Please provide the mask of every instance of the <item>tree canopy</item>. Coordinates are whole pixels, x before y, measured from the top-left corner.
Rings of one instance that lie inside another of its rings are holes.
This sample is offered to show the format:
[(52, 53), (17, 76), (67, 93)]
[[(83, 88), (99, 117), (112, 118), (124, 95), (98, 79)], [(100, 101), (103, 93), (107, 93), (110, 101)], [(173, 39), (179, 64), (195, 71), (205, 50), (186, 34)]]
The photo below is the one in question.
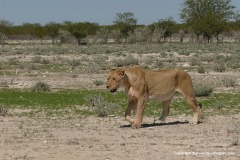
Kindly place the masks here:
[(225, 30), (227, 25), (226, 25), (229, 20), (233, 18), (234, 14), (233, 8), (234, 9), (235, 7), (231, 4), (231, 0), (185, 0), (185, 1), (182, 5), (180, 16), (183, 21), (189, 25), (189, 26), (197, 36), (201, 35), (209, 41), (212, 36), (217, 36)]
[(127, 37), (131, 31), (132, 33), (134, 29), (134, 27), (135, 27), (137, 23), (137, 19), (134, 17), (134, 13), (130, 12), (125, 12), (123, 13), (117, 13), (114, 22), (113, 20), (113, 24), (114, 24), (120, 29), (122, 36)]

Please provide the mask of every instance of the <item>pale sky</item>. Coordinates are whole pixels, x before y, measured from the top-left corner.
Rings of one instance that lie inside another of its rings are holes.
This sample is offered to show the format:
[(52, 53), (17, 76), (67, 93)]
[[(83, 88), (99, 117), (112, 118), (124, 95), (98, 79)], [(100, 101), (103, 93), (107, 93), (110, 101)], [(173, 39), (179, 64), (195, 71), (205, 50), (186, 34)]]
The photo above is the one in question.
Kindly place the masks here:
[[(111, 25), (113, 20), (117, 13), (122, 12), (132, 12), (137, 20), (138, 24), (143, 24), (147, 25), (170, 16), (178, 22), (181, 22), (179, 16), (181, 5), (185, 0), (0, 0), (0, 20), (5, 19), (15, 24), (13, 25), (20, 25), (23, 23), (39, 23), (43, 25), (52, 21), (54, 22), (61, 23), (66, 20), (74, 22), (83, 22), (85, 21), (98, 23), (100, 25)], [(235, 10), (240, 10), (240, 0), (232, 0), (232, 4), (237, 7)]]

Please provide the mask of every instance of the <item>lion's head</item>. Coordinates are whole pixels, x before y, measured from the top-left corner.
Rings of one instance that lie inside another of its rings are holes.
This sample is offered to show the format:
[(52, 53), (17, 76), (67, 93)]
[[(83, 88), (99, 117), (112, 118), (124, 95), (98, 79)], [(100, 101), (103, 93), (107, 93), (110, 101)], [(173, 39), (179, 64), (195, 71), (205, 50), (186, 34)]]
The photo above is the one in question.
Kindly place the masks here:
[(122, 84), (123, 83), (124, 71), (122, 68), (117, 68), (119, 69), (112, 69), (110, 70), (106, 85), (107, 89), (111, 92), (113, 92), (117, 91), (117, 90)]

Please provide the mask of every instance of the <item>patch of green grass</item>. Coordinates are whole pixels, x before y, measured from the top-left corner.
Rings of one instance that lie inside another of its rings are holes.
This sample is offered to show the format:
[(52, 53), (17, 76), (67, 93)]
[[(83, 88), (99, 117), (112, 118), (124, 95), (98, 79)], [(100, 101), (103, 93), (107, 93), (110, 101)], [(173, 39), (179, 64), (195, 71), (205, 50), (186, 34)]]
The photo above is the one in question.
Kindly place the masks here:
[[(112, 94), (107, 91), (103, 90), (63, 90), (47, 92), (31, 92), (26, 90), (8, 89), (2, 89), (0, 92), (0, 105), (5, 106), (6, 109), (15, 109), (32, 110), (23, 114), (29, 116), (36, 116), (42, 114), (48, 116), (60, 116), (64, 115), (68, 116), (75, 115), (95, 115), (93, 108), (87, 104), (86, 97), (90, 97), (96, 95), (103, 97), (107, 103), (111, 104), (115, 104), (119, 107), (114, 115), (124, 116), (124, 114), (128, 104), (127, 97), (124, 92), (119, 92)], [(198, 98), (198, 100), (202, 105), (202, 109), (203, 115), (216, 115), (220, 114), (224, 115), (233, 114), (238, 114), (240, 111), (240, 93), (214, 93), (207, 97)], [(177, 96), (177, 97), (173, 99), (170, 108), (170, 115), (179, 115), (184, 114), (188, 115), (193, 113), (192, 110), (181, 96)], [(156, 101), (149, 101), (145, 108), (145, 115), (153, 117), (159, 117), (162, 110), (161, 103)]]

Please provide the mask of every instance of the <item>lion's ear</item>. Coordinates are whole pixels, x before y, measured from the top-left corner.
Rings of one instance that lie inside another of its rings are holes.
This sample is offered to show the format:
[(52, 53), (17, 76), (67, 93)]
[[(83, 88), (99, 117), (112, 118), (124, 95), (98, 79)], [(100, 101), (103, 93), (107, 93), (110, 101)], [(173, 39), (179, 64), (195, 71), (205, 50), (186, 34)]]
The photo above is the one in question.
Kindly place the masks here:
[(125, 75), (125, 70), (122, 68), (118, 70), (118, 72), (119, 76), (123, 78)]
[(117, 68), (111, 68), (109, 72), (111, 73), (117, 70), (115, 69)]

